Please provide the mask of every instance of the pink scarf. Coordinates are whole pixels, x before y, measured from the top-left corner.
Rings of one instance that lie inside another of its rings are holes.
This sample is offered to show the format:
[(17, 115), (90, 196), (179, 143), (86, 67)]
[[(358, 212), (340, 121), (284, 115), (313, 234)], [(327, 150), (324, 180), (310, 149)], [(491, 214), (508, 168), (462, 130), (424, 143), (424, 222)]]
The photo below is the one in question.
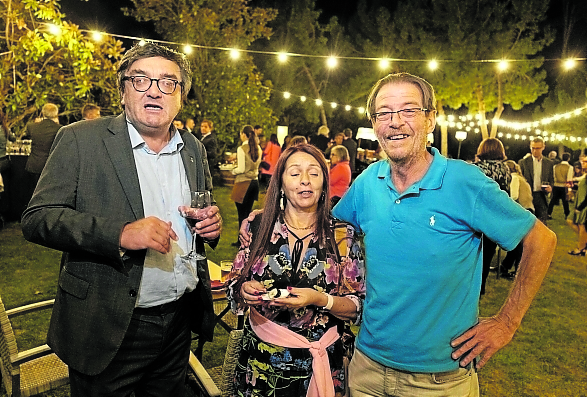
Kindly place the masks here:
[(314, 342), (310, 342), (302, 336), (267, 319), (251, 307), (250, 316), (250, 323), (255, 334), (263, 341), (280, 346), (291, 348), (309, 348), (313, 358), (312, 366), (313, 372), (306, 397), (334, 397), (334, 386), (332, 378), (328, 356), (325, 349), (341, 337), (338, 333), (336, 327), (332, 327), (324, 334), (320, 340)]

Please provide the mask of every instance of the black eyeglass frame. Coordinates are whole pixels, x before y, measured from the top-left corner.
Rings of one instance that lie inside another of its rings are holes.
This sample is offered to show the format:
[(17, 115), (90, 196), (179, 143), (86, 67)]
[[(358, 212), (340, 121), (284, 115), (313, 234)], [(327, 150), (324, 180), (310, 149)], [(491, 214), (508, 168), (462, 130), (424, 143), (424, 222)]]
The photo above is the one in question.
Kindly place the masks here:
[[(146, 76), (140, 75), (135, 76), (125, 76), (122, 78), (122, 82), (130, 80), (133, 87), (137, 92), (147, 92), (151, 88), (153, 81), (157, 81), (157, 87), (161, 93), (167, 95), (171, 95), (176, 91), (178, 84), (181, 88), (183, 92), (184, 83), (174, 79), (168, 78), (150, 78)], [(142, 78), (150, 80), (150, 84), (146, 89), (142, 90), (138, 89), (135, 85), (135, 78)], [(161, 80), (165, 80), (173, 82), (174, 84), (173, 90), (169, 93), (162, 90), (160, 84)]]

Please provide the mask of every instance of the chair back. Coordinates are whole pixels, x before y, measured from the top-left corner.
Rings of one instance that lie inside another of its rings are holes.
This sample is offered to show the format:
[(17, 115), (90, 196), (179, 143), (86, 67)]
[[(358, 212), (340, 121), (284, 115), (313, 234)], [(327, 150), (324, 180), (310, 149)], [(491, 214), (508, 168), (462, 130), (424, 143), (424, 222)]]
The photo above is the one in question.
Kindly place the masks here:
[(14, 333), (3, 303), (0, 297), (0, 367), (4, 384), (7, 389), (8, 395), (11, 395), (12, 383), (11, 377), (19, 373), (19, 367), (13, 367), (10, 358), (11, 355), (17, 355), (18, 350)]
[(241, 328), (230, 332), (222, 370), (219, 388), (221, 391), (223, 397), (236, 395), (236, 391), (234, 385), (234, 380), (235, 370), (242, 347), (242, 341), (244, 332)]

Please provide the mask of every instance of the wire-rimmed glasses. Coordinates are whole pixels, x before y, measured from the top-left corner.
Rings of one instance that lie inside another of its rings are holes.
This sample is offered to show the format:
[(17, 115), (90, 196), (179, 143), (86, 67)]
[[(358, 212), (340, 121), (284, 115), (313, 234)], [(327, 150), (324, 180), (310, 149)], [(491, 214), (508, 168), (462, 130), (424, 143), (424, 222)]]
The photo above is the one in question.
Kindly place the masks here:
[(164, 94), (169, 95), (173, 94), (178, 84), (183, 88), (183, 83), (173, 79), (167, 78), (150, 78), (146, 76), (124, 76), (122, 81), (130, 80), (132, 84), (134, 89), (139, 92), (145, 92), (149, 90), (152, 85), (153, 81), (156, 81), (158, 89)]
[(372, 120), (376, 121), (381, 122), (389, 121), (393, 114), (397, 114), (402, 120), (411, 120), (415, 118), (420, 114), (428, 110), (429, 109), (423, 108), (408, 108), (406, 109), (401, 109), (397, 111), (386, 111), (374, 113), (371, 116)]

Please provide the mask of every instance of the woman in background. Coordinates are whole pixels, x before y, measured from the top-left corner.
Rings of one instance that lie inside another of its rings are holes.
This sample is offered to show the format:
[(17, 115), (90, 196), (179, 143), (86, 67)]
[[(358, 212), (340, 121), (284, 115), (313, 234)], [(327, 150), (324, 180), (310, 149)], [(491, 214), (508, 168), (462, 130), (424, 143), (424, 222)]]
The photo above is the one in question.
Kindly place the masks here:
[[(500, 189), (509, 194), (510, 190), (511, 176), (509, 168), (503, 163), (506, 159), (505, 151), (503, 145), (499, 139), (495, 138), (487, 138), (481, 142), (478, 148), (477, 155), (478, 161), (474, 164), (479, 167), (484, 174), (498, 183)], [(483, 236), (483, 268), (481, 290), (481, 295), (485, 294), (485, 286), (490, 267), (491, 262), (495, 253), (497, 245), (496, 243)]]
[(350, 167), (349, 154), (347, 148), (341, 145), (336, 145), (331, 148), (330, 153), (330, 159), (331, 165), (329, 174), (330, 178), (330, 195), (329, 193), (332, 208), (339, 201), (349, 188), (351, 182), (352, 174)]
[[(587, 216), (587, 181), (586, 176), (584, 173), (578, 180), (578, 186), (575, 198), (575, 208), (569, 215), (567, 219), (567, 223), (577, 235), (577, 246), (574, 250), (568, 251), (568, 254), (576, 256), (578, 255), (585, 256), (587, 248), (587, 232), (586, 228)], [(587, 160), (586, 156), (581, 158), (582, 169), (585, 170), (587, 167)]]
[[(520, 168), (518, 164), (511, 160), (506, 160), (505, 165), (509, 168), (512, 179), (511, 178), (510, 191), (510, 197), (526, 209), (534, 213), (534, 209), (532, 192), (532, 188), (523, 176)], [(499, 273), (508, 278), (512, 278), (515, 276), (523, 251), (523, 244), (521, 241), (514, 250), (508, 252), (501, 264)], [(513, 265), (515, 268), (514, 272), (509, 273), (509, 270)]]
[[(259, 188), (258, 179), (259, 167), (262, 157), (262, 151), (258, 143), (256, 135), (252, 126), (246, 124), (240, 133), (240, 138), (243, 144), (237, 148), (237, 167), (231, 171), (236, 176), (231, 198), (235, 203), (238, 215), (238, 228), (251, 211), (254, 203), (258, 198)], [(240, 246), (238, 240), (232, 246)]]
[(264, 186), (268, 186), (269, 181), (274, 172), (277, 162), (281, 153), (281, 148), (278, 142), (277, 134), (273, 133), (270, 138), (265, 147), (263, 151), (263, 160), (270, 168), (265, 168), (261, 167), (261, 182)]

